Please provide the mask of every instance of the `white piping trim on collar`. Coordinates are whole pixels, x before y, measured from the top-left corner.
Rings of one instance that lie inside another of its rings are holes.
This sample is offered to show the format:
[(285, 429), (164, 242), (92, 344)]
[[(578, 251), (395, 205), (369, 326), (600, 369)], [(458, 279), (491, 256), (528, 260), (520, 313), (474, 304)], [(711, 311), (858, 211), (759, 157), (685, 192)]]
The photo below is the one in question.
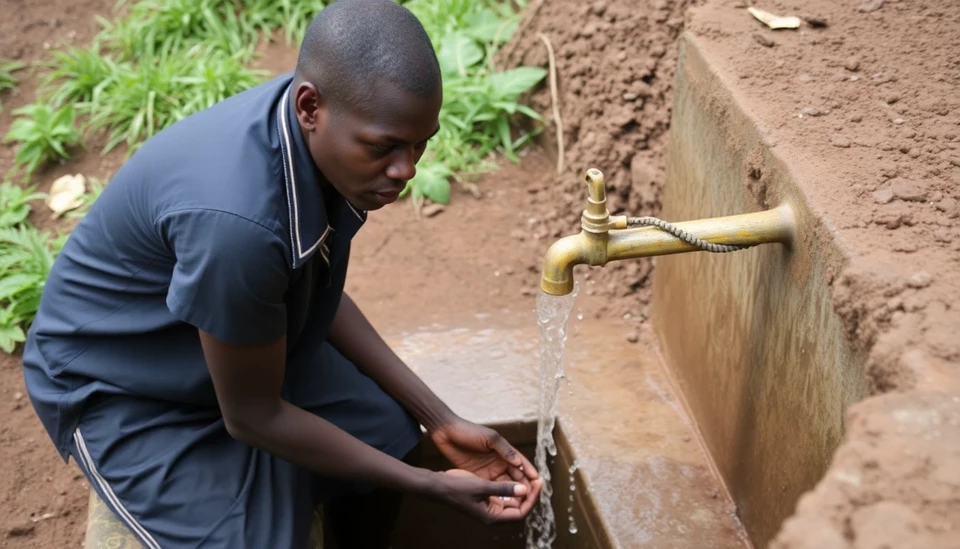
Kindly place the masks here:
[[(288, 207), (290, 218), (291, 239), (294, 246), (295, 259), (302, 259), (310, 254), (323, 242), (330, 231), (329, 223), (319, 239), (308, 250), (303, 250), (300, 235), (300, 227), (295, 174), (293, 160), (293, 152), (290, 142), (290, 137), (286, 112), (289, 88), (284, 94), (278, 106), (278, 122), (281, 139), (285, 145), (287, 166), (284, 172), (288, 190)], [(325, 261), (329, 264), (329, 259), (324, 256)], [(289, 172), (289, 179), (286, 178)]]
[(361, 221), (365, 221), (365, 219), (363, 215), (350, 201), (346, 200), (345, 201), (353, 212)]

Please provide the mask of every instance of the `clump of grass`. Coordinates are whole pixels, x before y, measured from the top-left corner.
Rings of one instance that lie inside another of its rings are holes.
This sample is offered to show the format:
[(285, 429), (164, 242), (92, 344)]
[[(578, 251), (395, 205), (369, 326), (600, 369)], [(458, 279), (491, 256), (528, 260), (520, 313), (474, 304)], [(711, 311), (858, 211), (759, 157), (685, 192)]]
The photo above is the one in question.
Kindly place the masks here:
[(17, 117), (4, 139), (5, 142), (20, 142), (14, 160), (14, 168), (23, 168), (26, 180), (43, 163), (50, 160), (69, 159), (68, 148), (80, 144), (81, 136), (75, 125), (75, 112), (72, 106), (68, 104), (56, 110), (43, 103), (35, 103), (12, 111)]
[(12, 352), (17, 344), (24, 341), (26, 330), (35, 315), (45, 281), (55, 258), (65, 240), (66, 236), (55, 237), (48, 232), (40, 232), (28, 221), (31, 201), (46, 196), (30, 188), (24, 188), (5, 181), (0, 187), (0, 349), (8, 353)]

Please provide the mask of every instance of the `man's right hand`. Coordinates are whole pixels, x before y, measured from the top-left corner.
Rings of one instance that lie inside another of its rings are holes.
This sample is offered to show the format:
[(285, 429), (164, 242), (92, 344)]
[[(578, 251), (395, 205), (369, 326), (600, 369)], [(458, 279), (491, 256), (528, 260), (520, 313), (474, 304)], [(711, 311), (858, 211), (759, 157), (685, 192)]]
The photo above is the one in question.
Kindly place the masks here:
[(526, 517), (537, 501), (543, 481), (539, 478), (528, 485), (507, 479), (503, 481), (489, 481), (481, 478), (468, 471), (457, 469), (451, 469), (437, 475), (438, 482), (433, 495), (440, 500), (486, 524), (521, 520)]

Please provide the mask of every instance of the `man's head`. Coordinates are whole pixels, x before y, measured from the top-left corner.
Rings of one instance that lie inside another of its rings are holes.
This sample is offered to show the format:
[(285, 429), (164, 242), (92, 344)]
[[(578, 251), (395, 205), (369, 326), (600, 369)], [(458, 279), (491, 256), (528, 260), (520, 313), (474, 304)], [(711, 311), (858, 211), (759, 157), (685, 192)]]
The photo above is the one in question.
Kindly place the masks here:
[(427, 141), (438, 129), (438, 116), (442, 101), (442, 85), (439, 67), (433, 47), (421, 24), (410, 11), (391, 0), (336, 0), (321, 11), (308, 28), (299, 55), (292, 97), (299, 122), (315, 164), (326, 179), (347, 199), (360, 209), (373, 210), (396, 200), (398, 194), (415, 174), (415, 165), (423, 154)]

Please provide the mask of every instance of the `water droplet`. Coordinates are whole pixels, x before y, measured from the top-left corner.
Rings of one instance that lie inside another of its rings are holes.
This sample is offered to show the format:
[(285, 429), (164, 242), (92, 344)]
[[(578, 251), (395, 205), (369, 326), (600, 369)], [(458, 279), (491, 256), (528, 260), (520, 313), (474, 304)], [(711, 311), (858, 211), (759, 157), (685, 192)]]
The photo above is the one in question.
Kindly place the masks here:
[(575, 523), (571, 521), (569, 528), (569, 533), (571, 534), (575, 534), (579, 531)]

